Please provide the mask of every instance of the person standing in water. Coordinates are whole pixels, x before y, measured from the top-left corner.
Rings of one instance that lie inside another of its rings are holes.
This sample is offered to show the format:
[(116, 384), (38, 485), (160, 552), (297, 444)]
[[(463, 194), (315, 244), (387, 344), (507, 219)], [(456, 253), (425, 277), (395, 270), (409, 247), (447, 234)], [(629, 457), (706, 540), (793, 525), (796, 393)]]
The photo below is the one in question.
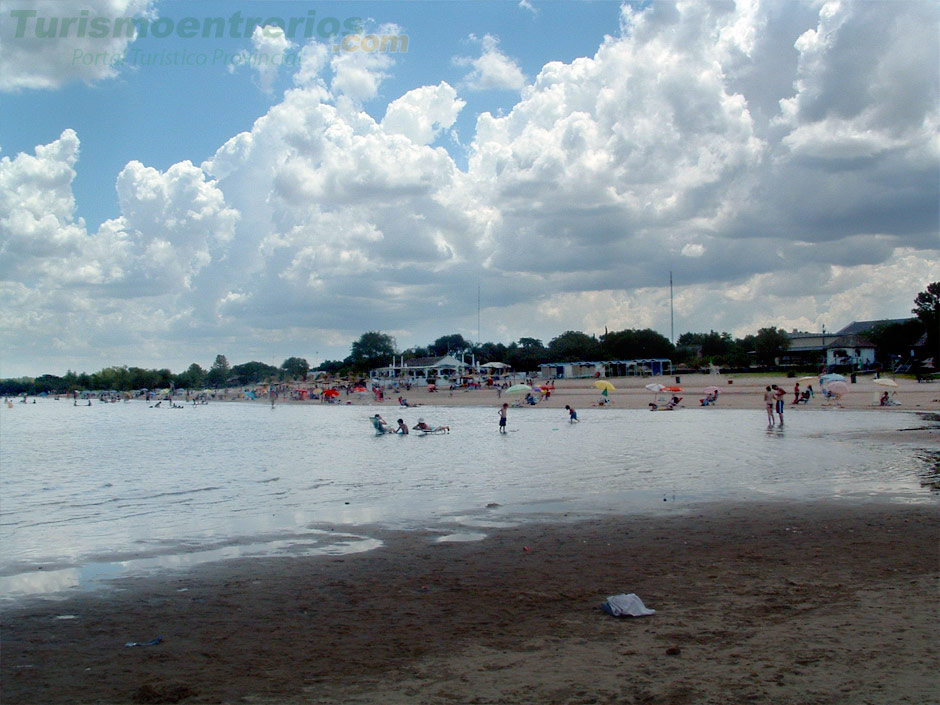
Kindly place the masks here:
[(774, 415), (774, 405), (776, 400), (776, 396), (770, 385), (765, 387), (764, 399), (768, 420), (768, 426), (775, 426)]
[(508, 408), (508, 403), (503, 403), (503, 404), (499, 411), (499, 433), (506, 433), (507, 418)]
[(569, 414), (569, 423), (576, 423), (579, 421), (578, 419), (576, 410), (567, 405), (565, 407)]
[(784, 421), (783, 415), (784, 413), (784, 398), (786, 393), (783, 388), (776, 385), (771, 385), (774, 393), (775, 405), (775, 409), (779, 419), (779, 426), (784, 426)]

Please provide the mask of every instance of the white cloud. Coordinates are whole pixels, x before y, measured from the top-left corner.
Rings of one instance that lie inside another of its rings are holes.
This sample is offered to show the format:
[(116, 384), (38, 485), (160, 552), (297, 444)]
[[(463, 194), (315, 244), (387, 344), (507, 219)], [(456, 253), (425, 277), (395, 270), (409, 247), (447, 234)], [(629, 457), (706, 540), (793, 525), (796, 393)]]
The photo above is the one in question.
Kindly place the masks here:
[(471, 34), (470, 40), (480, 42), (482, 50), (480, 56), (476, 58), (464, 57), (454, 57), (454, 64), (458, 66), (469, 66), (470, 70), (463, 80), (463, 85), (470, 90), (509, 90), (520, 91), (525, 85), (525, 76), (515, 60), (505, 55), (498, 47), (499, 41), (496, 37), (488, 34), (479, 40)]
[(270, 93), (279, 70), (286, 60), (290, 60), (289, 50), (295, 45), (287, 39), (283, 28), (276, 26), (258, 26), (253, 30), (252, 39), (253, 52), (249, 56), (248, 64), (257, 74), (259, 87), (266, 93)]
[(529, 0), (519, 0), (518, 7), (529, 12), (534, 16), (538, 16), (538, 10), (532, 4)]
[[(128, 46), (136, 36), (136, 30), (130, 38), (122, 31), (116, 37), (113, 30), (125, 28), (127, 19), (153, 18), (154, 0), (87, 0), (82, 3), (64, 3), (57, 0), (7, 0), (3, 4), (0, 26), (0, 92), (27, 89), (55, 89), (71, 81), (94, 82), (116, 76)], [(108, 31), (100, 38), (94, 24), (97, 20)]]
[(387, 134), (403, 134), (417, 144), (430, 144), (442, 130), (449, 128), (453, 125), (459, 112), (465, 106), (465, 101), (458, 99), (456, 91), (445, 82), (435, 86), (426, 86), (410, 91), (400, 98), (390, 103), (382, 122), (382, 126)]

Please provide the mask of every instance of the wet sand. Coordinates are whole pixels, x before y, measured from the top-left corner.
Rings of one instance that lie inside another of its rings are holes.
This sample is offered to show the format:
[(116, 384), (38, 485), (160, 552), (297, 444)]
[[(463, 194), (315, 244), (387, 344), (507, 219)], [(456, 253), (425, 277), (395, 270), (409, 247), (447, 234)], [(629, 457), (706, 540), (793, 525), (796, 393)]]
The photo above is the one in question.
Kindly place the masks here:
[[(336, 703), (793, 703), (940, 703), (938, 592), (940, 512), (936, 503), (917, 506), (869, 504), (782, 503), (707, 506), (673, 517), (617, 517), (527, 525), (494, 531), (482, 542), (440, 543), (434, 533), (374, 531), (386, 544), (373, 552), (341, 557), (245, 559), (206, 565), (183, 573), (122, 580), (109, 589), (56, 601), (32, 601), (2, 610), (2, 700), (3, 704), (238, 703), (301, 705)], [(598, 608), (605, 597), (622, 592), (636, 592), (656, 615), (633, 619), (613, 619)], [(164, 640), (155, 646), (125, 647), (158, 636)]]

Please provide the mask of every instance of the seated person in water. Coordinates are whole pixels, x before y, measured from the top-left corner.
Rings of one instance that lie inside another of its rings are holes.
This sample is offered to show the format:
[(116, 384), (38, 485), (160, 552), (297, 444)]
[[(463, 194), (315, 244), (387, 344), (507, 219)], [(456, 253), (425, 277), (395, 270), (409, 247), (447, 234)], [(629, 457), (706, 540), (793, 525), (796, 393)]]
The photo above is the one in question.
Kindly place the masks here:
[(386, 421), (378, 413), (374, 415), (372, 420), (373, 424), (378, 432), (383, 433), (387, 433), (392, 432), (392, 430)]
[(442, 426), (432, 427), (428, 424), (427, 424), (423, 418), (419, 418), (417, 423), (413, 428), (417, 431), (421, 431), (427, 433), (435, 432), (450, 431), (449, 426)]
[(409, 430), (407, 426), (402, 419), (397, 419), (398, 427), (396, 432), (405, 435), (409, 434)]

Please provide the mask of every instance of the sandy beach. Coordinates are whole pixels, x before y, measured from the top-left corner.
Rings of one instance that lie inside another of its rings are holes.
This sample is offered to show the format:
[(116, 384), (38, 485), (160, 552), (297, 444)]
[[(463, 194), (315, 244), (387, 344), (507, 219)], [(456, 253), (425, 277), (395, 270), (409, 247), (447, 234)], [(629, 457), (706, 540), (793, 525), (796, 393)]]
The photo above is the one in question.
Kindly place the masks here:
[[(440, 541), (445, 532), (337, 525), (332, 530), (365, 532), (383, 542), (379, 549), (345, 556), (233, 559), (179, 571), (108, 581), (107, 586), (51, 599), (28, 598), (2, 606), (2, 702), (6, 705), (193, 703), (312, 705), (340, 703), (673, 704), (777, 703), (797, 705), (841, 703), (940, 703), (940, 610), (937, 599), (940, 576), (940, 476), (920, 480), (931, 495), (921, 504), (886, 504), (875, 495), (866, 499), (701, 504), (657, 516), (618, 515), (590, 518), (558, 515), (509, 528), (488, 529), (481, 541)], [(844, 408), (884, 413), (915, 410), (904, 430), (885, 434), (883, 443), (909, 442), (930, 452), (937, 448), (940, 384), (900, 380), (897, 395), (902, 407), (872, 407), (874, 384), (860, 380), (841, 401)], [(766, 383), (794, 384), (785, 378), (734, 377), (715, 407), (698, 406), (699, 391), (717, 380), (702, 376), (682, 379), (685, 414), (718, 414), (731, 407), (763, 414), (762, 390)], [(607, 410), (591, 406), (601, 397), (590, 380), (565, 380), (544, 404), (554, 408), (574, 405), (586, 420)], [(406, 394), (411, 403), (497, 406), (502, 401), (493, 390), (442, 392), (414, 389)], [(618, 593), (636, 593), (656, 615), (618, 620), (600, 611), (601, 602)], [(646, 408), (648, 379), (614, 379), (613, 408)], [(839, 414), (818, 397), (807, 406), (787, 407), (787, 414)], [(374, 407), (398, 407), (394, 398)]]
[[(884, 412), (895, 410), (940, 410), (940, 381), (918, 383), (914, 379), (896, 378), (897, 387), (884, 387), (874, 384), (872, 376), (858, 376), (856, 384), (849, 384), (849, 392), (830, 405), (821, 396), (818, 381), (800, 381), (801, 390), (812, 384), (816, 395), (808, 404), (791, 405), (794, 385), (799, 378), (788, 378), (784, 375), (727, 375), (679, 374), (683, 409), (697, 408), (710, 412), (723, 408), (763, 410), (763, 394), (766, 386), (776, 384), (787, 392), (785, 399), (788, 410), (801, 411), (813, 409), (834, 410), (841, 408), (857, 410), (868, 409)], [(430, 394), (425, 387), (413, 387), (410, 391), (402, 392), (410, 403), (445, 405), (497, 405), (505, 401), (511, 402), (519, 397), (501, 397), (492, 389), (450, 391), (445, 388)], [(656, 396), (644, 386), (648, 384), (676, 385), (676, 375), (667, 377), (622, 377), (608, 379), (616, 388), (607, 394), (614, 408), (645, 408)], [(596, 406), (602, 395), (591, 379), (554, 380), (555, 390), (539, 404), (555, 408), (571, 405), (579, 410)], [(699, 401), (704, 396), (703, 389), (716, 385), (721, 391), (718, 402), (714, 407), (702, 408)], [(895, 394), (900, 406), (880, 407), (877, 398), (886, 390)], [(397, 406), (397, 393), (383, 405)], [(543, 380), (535, 380), (536, 385), (542, 384)]]
[[(7, 704), (254, 703), (297, 705), (340, 703), (861, 703), (938, 703), (940, 694), (936, 670), (940, 632), (937, 598), (939, 525), (937, 506), (801, 504), (715, 505), (682, 516), (651, 518), (614, 517), (570, 523), (535, 524), (494, 532), (481, 543), (439, 543), (433, 534), (384, 532), (382, 549), (344, 557), (229, 561), (161, 577), (123, 580), (110, 590), (76, 596), (60, 602), (37, 602), (3, 610), (3, 702)], [(634, 592), (657, 614), (640, 618), (612, 618), (598, 608), (607, 596)], [(160, 636), (161, 644), (127, 648), (126, 642), (145, 642)]]

